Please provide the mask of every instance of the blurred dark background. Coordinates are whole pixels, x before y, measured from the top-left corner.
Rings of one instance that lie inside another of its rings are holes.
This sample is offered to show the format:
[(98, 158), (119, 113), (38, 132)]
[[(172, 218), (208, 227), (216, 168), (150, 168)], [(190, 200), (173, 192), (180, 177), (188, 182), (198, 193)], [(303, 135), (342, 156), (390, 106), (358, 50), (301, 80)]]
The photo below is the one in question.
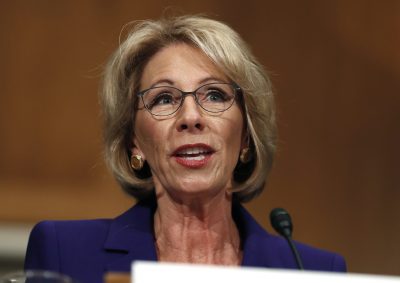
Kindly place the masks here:
[(0, 263), (4, 271), (21, 268), (27, 235), (33, 223), (43, 219), (67, 219), (113, 217), (132, 205), (133, 200), (123, 194), (105, 167), (102, 157), (101, 122), (97, 96), (103, 66), (110, 54), (118, 45), (121, 29), (128, 22), (159, 17), (164, 14), (203, 13), (229, 24), (242, 35), (271, 75), (277, 94), (279, 129), (279, 145), (275, 166), (266, 190), (259, 199), (247, 205), (259, 221), (269, 230), (268, 215), (272, 207), (283, 206), (291, 212), (295, 223), (294, 236), (297, 240), (342, 254), (347, 260), (349, 271), (356, 272), (400, 275), (400, 110), (400, 0), (375, 1), (348, 0), (326, 1), (309, 0), (259, 1), (206, 0), (200, 1), (73, 1), (29, 0), (0, 2), (0, 215)]

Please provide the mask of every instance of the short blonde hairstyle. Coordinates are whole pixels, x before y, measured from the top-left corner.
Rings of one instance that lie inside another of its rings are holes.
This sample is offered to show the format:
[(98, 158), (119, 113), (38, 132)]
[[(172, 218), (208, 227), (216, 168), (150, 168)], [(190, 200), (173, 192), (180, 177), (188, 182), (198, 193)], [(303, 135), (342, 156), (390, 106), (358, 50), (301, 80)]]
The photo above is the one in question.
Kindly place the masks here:
[(131, 168), (130, 161), (133, 136), (135, 131), (134, 126), (136, 108), (138, 101), (137, 93), (140, 89), (140, 81), (144, 67), (151, 57), (164, 47), (176, 43), (184, 43), (196, 47), (207, 55), (213, 63), (223, 71), (229, 79), (238, 84), (242, 90), (241, 100), (244, 113), (244, 125), (247, 132), (251, 155), (251, 159), (247, 164), (239, 161), (233, 173), (234, 183), (233, 194), (242, 202), (248, 201), (260, 194), (263, 189), (272, 166), (276, 141), (276, 131), (274, 99), (270, 80), (260, 64), (252, 54), (246, 44), (237, 33), (224, 23), (201, 16), (179, 16), (181, 17), (165, 18), (155, 21), (148, 20), (136, 23), (124, 42), (119, 47), (112, 56), (105, 70), (103, 88), (101, 92), (101, 99), (103, 110), (104, 122), (105, 158), (115, 177), (125, 191), (136, 198), (141, 199), (151, 194), (154, 188), (150, 170), (146, 162), (142, 171), (135, 171)]

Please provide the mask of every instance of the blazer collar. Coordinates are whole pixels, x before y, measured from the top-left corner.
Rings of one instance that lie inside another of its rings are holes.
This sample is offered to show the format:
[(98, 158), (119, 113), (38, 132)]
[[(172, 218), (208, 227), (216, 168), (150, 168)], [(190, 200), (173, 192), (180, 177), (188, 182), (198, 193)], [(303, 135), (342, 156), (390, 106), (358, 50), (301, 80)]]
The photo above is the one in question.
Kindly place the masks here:
[(276, 257), (269, 249), (271, 246), (273, 237), (268, 232), (264, 230), (243, 206), (237, 202), (233, 206), (232, 215), (238, 228), (240, 234), (243, 253), (242, 266), (263, 267), (269, 267), (273, 265), (274, 258)]
[(154, 200), (146, 200), (138, 203), (130, 209), (112, 221), (110, 227), (104, 246), (108, 256), (107, 270), (126, 272), (130, 270), (130, 267), (133, 260), (145, 260), (156, 261), (157, 259), (153, 229), (153, 218), (156, 207), (156, 204)]
[[(145, 201), (140, 202), (111, 222), (109, 232), (105, 242), (104, 247), (109, 257), (106, 269), (109, 270), (126, 272), (130, 270), (131, 263), (135, 260), (142, 260), (157, 261), (157, 255), (155, 245), (154, 232), (153, 228), (154, 214), (157, 206), (154, 198), (150, 198)], [(267, 267), (271, 265), (273, 259), (265, 248), (271, 237), (256, 221), (239, 202), (234, 201), (232, 211), (232, 215), (238, 227), (242, 242), (243, 254), (242, 266), (262, 266)]]

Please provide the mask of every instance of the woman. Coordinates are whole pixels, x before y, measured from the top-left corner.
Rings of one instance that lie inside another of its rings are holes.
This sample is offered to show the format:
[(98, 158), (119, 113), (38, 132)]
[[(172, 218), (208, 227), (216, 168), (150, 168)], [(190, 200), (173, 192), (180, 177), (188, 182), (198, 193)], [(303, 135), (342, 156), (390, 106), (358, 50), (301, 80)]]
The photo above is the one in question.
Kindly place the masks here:
[[(287, 268), (297, 268), (286, 241), (265, 232), (240, 204), (257, 196), (262, 190), (271, 167), (275, 148), (275, 122), (273, 96), (268, 78), (241, 38), (231, 28), (220, 22), (197, 16), (185, 16), (157, 21), (145, 21), (136, 26), (112, 57), (106, 69), (102, 98), (105, 120), (106, 159), (117, 180), (126, 191), (139, 200), (138, 204), (122, 215), (112, 220), (64, 221), (58, 222), (50, 221), (39, 223), (31, 233), (25, 264), (26, 269), (48, 269), (67, 274), (84, 282), (100, 282), (105, 271), (129, 271), (132, 260), (153, 260), (179, 262)], [(345, 265), (343, 257), (299, 244), (298, 248), (306, 269), (344, 271)]]

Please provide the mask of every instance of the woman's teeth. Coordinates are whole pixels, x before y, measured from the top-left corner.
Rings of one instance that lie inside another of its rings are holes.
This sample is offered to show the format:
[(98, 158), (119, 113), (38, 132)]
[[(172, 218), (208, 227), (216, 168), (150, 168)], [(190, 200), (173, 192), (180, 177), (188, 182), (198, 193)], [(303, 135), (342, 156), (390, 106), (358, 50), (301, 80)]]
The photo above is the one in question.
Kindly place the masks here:
[(209, 154), (210, 153), (208, 149), (203, 148), (199, 147), (196, 147), (192, 148), (188, 148), (181, 150), (177, 153), (177, 156), (188, 158), (199, 158), (194, 160), (198, 160), (203, 159), (205, 154)]
[(198, 147), (191, 147), (193, 148), (188, 148), (181, 150), (176, 154), (179, 156), (191, 155), (208, 154), (209, 152), (209, 150), (204, 148)]

